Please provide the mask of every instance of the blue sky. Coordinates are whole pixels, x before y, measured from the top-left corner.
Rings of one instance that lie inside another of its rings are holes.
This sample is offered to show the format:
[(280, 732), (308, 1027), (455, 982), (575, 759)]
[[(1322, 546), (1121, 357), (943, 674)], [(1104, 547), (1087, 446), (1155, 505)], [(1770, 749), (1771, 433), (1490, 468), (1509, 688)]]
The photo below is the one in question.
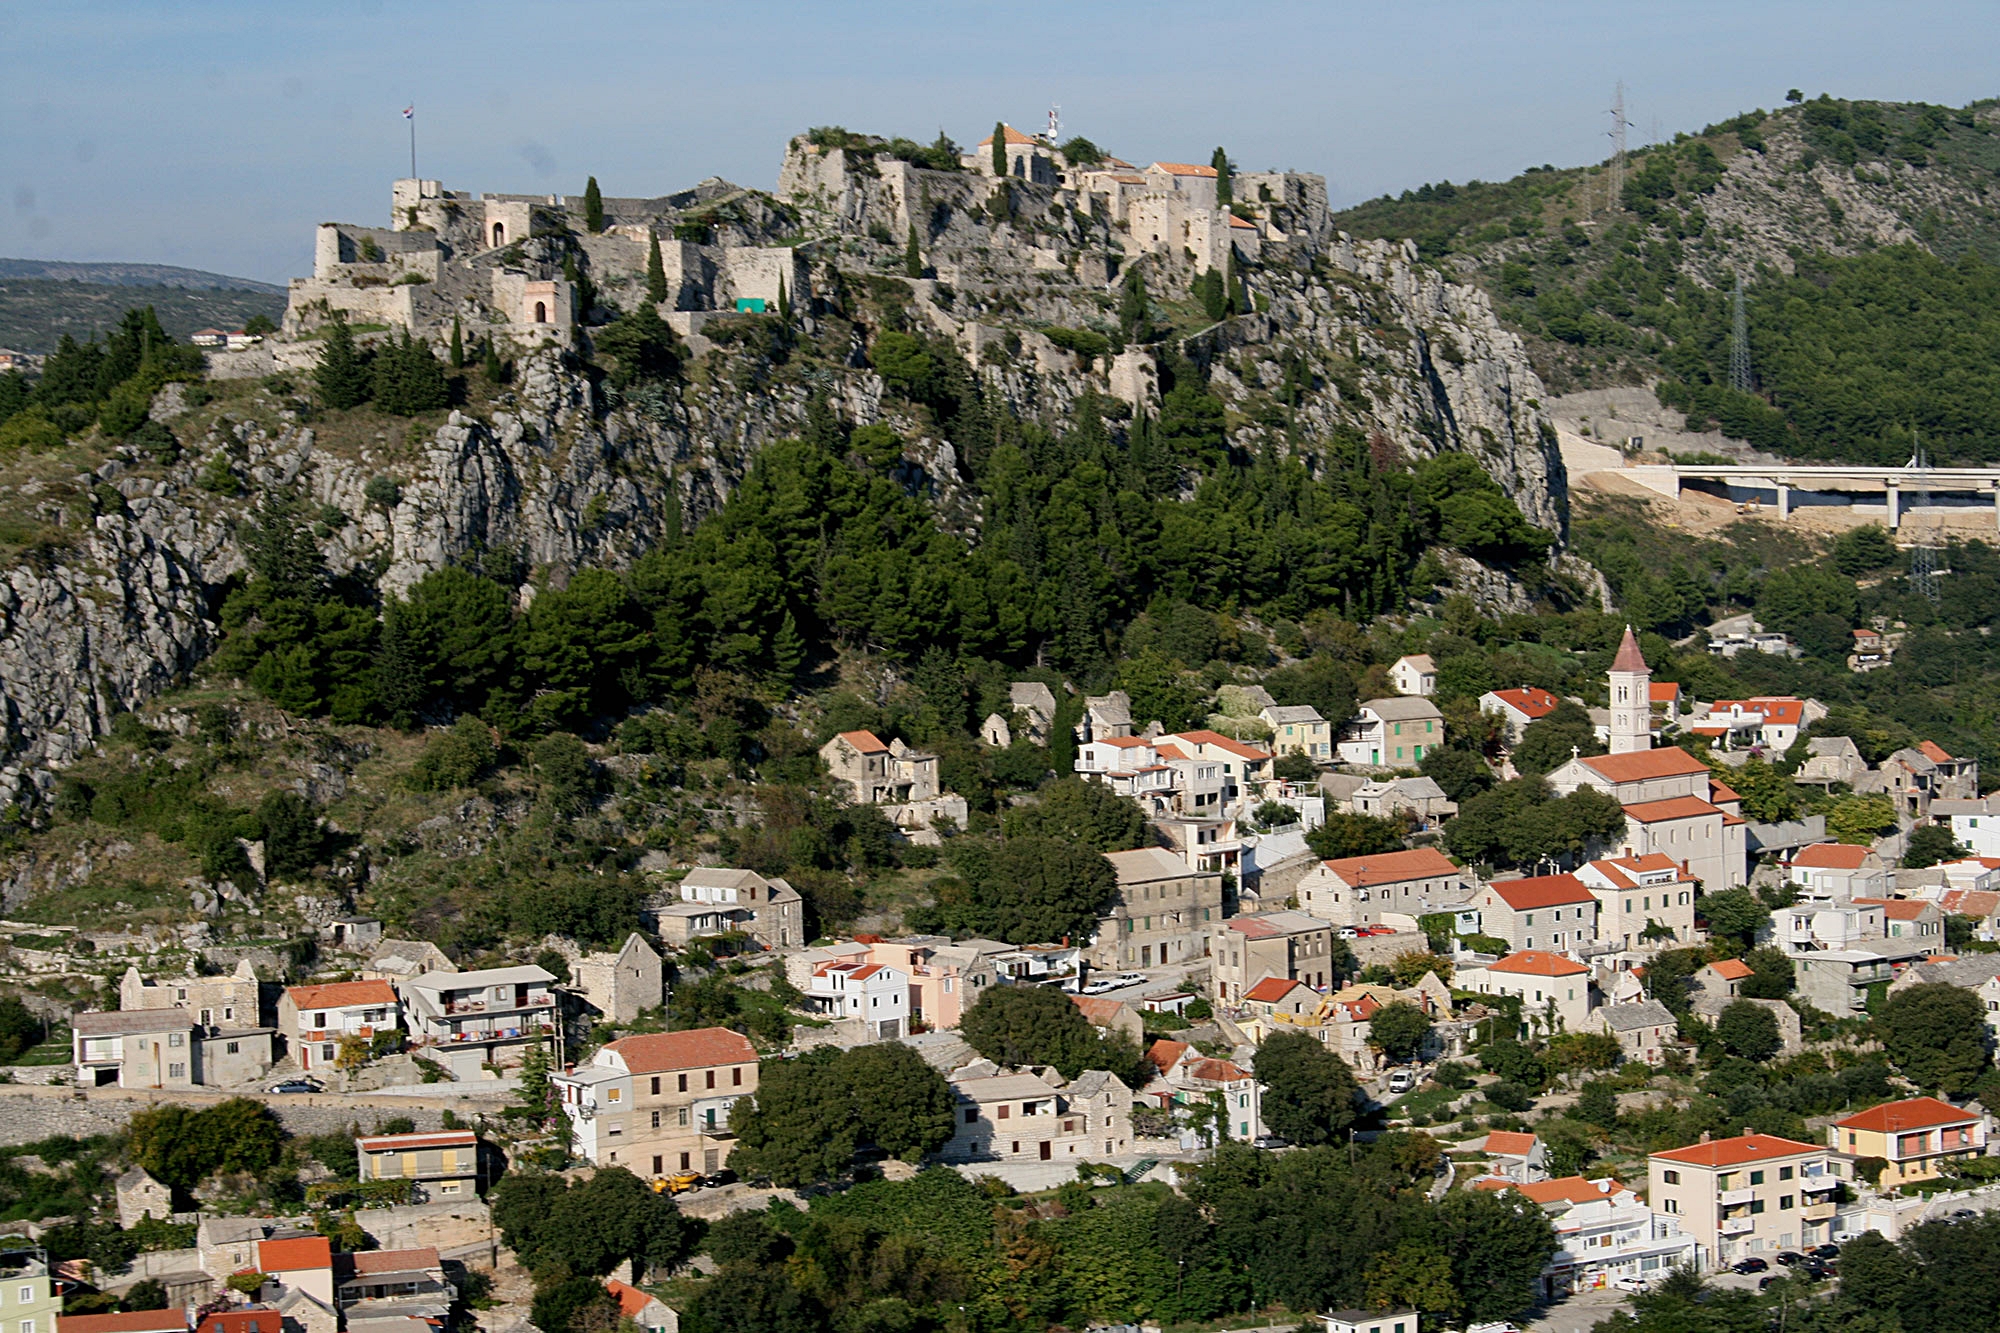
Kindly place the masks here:
[(787, 136), (817, 123), (973, 143), (999, 118), (1031, 128), (1058, 102), (1065, 126), (1132, 160), (1203, 159), (1220, 143), (1242, 167), (1320, 171), (1337, 205), (1439, 179), (1503, 178), (1530, 164), (1572, 164), (1604, 157), (1612, 86), (1623, 78), (1634, 144), (1780, 102), (1786, 89), (1956, 104), (2000, 92), (2000, 38), (1988, 3), (1590, 3), (1109, 3), (676, 3), (635, 0), (329, 0), (64, 2), (0, 4), (0, 256), (166, 262), (278, 281), (309, 269), (312, 225), (323, 220), (386, 222), (389, 180), (409, 170), (404, 104), (417, 103), (420, 173), (456, 189), (577, 192), (593, 172), (607, 194), (659, 194), (711, 175), (769, 189)]

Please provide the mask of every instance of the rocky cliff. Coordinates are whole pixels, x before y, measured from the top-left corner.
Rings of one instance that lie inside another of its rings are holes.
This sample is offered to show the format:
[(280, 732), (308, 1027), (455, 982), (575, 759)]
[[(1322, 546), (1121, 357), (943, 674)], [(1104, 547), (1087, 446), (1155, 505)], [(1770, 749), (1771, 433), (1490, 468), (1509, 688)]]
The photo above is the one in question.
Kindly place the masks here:
[[(815, 149), (795, 140), (781, 174), (781, 194), (805, 219), (820, 306), (798, 314), (798, 355), (755, 341), (693, 335), (678, 392), (610, 393), (587, 373), (588, 344), (525, 358), (509, 391), (402, 439), (385, 429), (360, 440), (300, 409), (300, 386), (282, 380), (234, 386), (221, 402), (191, 409), (173, 388), (154, 406), (187, 450), (172, 467), (115, 447), (97, 473), (74, 477), (70, 490), (99, 495), (90, 524), (0, 577), (0, 755), (13, 785), (47, 785), (47, 767), (73, 759), (116, 715), (189, 675), (215, 646), (218, 592), (244, 565), (234, 532), (266, 489), (297, 486), (319, 507), (318, 536), (330, 567), (373, 575), (383, 595), (399, 594), (427, 572), (475, 551), (504, 556), (528, 585), (593, 563), (622, 567), (666, 531), (717, 507), (761, 447), (802, 427), (809, 395), (823, 392), (856, 425), (886, 418), (906, 438), (909, 472), (948, 505), (956, 479), (956, 447), (889, 405), (864, 352), (873, 327), (856, 292), (905, 312), (905, 326), (953, 342), (1007, 411), (1057, 424), (1086, 391), (1152, 406), (1160, 357), (1184, 355), (1202, 366), (1228, 407), (1231, 444), (1315, 454), (1340, 432), (1364, 434), (1404, 458), (1462, 449), (1480, 461), (1534, 523), (1563, 532), (1567, 486), (1537, 379), (1517, 338), (1499, 326), (1483, 294), (1418, 263), (1412, 245), (1356, 240), (1327, 230), (1323, 187), (1292, 177), (1263, 206), (1263, 256), (1239, 271), (1254, 312), (1210, 324), (1189, 294), (1197, 273), (1182, 254), (1129, 254), (1131, 238), (1061, 189)], [(1061, 331), (1109, 331), (1126, 267), (1143, 262), (1155, 315), (1167, 331), (1155, 344), (1097, 352), (1057, 344)], [(918, 232), (928, 275), (904, 277), (906, 238)], [(225, 466), (246, 485), (237, 496), (200, 484)], [(1509, 598), (1484, 579), (1471, 582), (1487, 601)], [(369, 482), (394, 481), (393, 505)]]

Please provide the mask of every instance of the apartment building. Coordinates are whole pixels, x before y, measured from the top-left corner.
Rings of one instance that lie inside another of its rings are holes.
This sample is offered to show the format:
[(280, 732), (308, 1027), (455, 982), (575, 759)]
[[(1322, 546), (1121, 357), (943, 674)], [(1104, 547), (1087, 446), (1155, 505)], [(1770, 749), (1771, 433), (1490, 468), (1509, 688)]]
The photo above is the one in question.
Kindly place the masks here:
[(403, 1007), (412, 1043), (446, 1060), (455, 1076), (477, 1079), (485, 1065), (518, 1064), (524, 1047), (552, 1036), (559, 1020), (551, 973), (535, 965), (454, 973), (427, 973), (402, 984)]
[(1326, 922), (1299, 911), (1281, 911), (1214, 922), (1209, 947), (1211, 973), (1217, 999), (1226, 1003), (1241, 1002), (1252, 988), (1267, 977), (1294, 980), (1323, 991), (1335, 981), (1330, 965), (1334, 929)]
[(951, 1084), (955, 1104), (953, 1137), (939, 1153), (946, 1161), (1075, 1162), (1110, 1157), (1130, 1148), (1132, 1092), (1118, 1077), (1105, 1071), (1086, 1071), (1061, 1087), (1029, 1073), (1003, 1073), (959, 1079)]
[(1183, 859), (1161, 848), (1142, 848), (1104, 854), (1114, 871), (1116, 886), (1108, 912), (1100, 919), (1090, 958), (1091, 965), (1114, 971), (1184, 962), (1201, 957), (1213, 923), (1223, 916), (1221, 875), (1191, 870)]
[(1704, 1132), (1700, 1143), (1650, 1155), (1648, 1199), (1654, 1210), (1672, 1217), (1699, 1243), (1706, 1268), (1723, 1267), (1749, 1255), (1808, 1248), (1828, 1240), (1836, 1213), (1835, 1195), (1842, 1183), (1830, 1166), (1830, 1148), (1756, 1133), (1716, 1140)]
[(1654, 1212), (1636, 1192), (1612, 1178), (1587, 1179), (1579, 1175), (1510, 1186), (1513, 1190), (1541, 1207), (1556, 1232), (1557, 1248), (1541, 1273), (1542, 1295), (1547, 1300), (1602, 1287), (1621, 1277), (1652, 1279), (1694, 1261), (1698, 1244), (1673, 1215)]
[(715, 1172), (724, 1164), (733, 1141), (728, 1118), (737, 1099), (756, 1094), (759, 1070), (757, 1052), (743, 1036), (720, 1027), (626, 1037), (601, 1047), (586, 1064), (552, 1078), (579, 1152), (594, 1165), (624, 1165), (638, 1174), (658, 1177), (680, 1171)]
[(1931, 1179), (1943, 1174), (1946, 1164), (1985, 1155), (1988, 1133), (1984, 1115), (1927, 1096), (1878, 1105), (1828, 1125), (1828, 1147), (1850, 1158), (1880, 1158), (1888, 1164), (1880, 1178), (1880, 1187), (1886, 1191), (1909, 1182)]
[(1560, 874), (1493, 882), (1477, 892), (1472, 901), (1479, 911), (1482, 932), (1506, 942), (1510, 950), (1573, 951), (1596, 941), (1597, 895), (1574, 874)]
[(360, 1180), (406, 1180), (412, 1182), (411, 1202), (420, 1203), (469, 1199), (477, 1193), (480, 1181), (478, 1140), (472, 1131), (443, 1131), (363, 1136), (355, 1139)]
[(0, 1324), (11, 1333), (56, 1333), (57, 1319), (62, 1307), (62, 1298), (52, 1282), (46, 1252), (38, 1247), (22, 1246), (0, 1250)]

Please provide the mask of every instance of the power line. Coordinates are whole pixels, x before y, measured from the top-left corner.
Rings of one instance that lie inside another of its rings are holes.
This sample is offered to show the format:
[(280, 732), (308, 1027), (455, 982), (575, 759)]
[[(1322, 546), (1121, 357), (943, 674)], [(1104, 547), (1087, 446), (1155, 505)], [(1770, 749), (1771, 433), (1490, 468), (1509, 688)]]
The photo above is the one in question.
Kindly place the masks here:
[(1751, 393), (1754, 387), (1752, 375), (1746, 303), (1741, 272), (1737, 271), (1732, 296), (1732, 320), (1729, 353), (1729, 373), (1731, 387), (1740, 392)]

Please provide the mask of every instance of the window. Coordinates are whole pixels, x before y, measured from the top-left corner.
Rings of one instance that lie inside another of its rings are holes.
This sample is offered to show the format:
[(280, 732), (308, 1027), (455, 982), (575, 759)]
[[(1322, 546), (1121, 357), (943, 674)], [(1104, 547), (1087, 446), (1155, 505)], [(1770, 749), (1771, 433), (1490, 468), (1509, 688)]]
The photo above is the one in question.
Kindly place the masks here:
[(1778, 1176), (1779, 1181), (1788, 1181), (1794, 1179), (1794, 1168), (1790, 1166), (1784, 1166), (1779, 1169)]
[(172, 1048), (180, 1048), (184, 1046), (185, 1042), (185, 1034), (180, 1032), (174, 1032), (169, 1034), (169, 1046)]
[(24, 1285), (18, 1289), (18, 1302), (22, 1304), (32, 1303), (35, 1298), (34, 1286)]
[(1765, 1201), (1761, 1199), (1753, 1199), (1750, 1204), (1750, 1214), (1755, 1215), (1762, 1214), (1765, 1210)]
[(176, 1079), (184, 1078), (186, 1075), (186, 1065), (183, 1063), (172, 1063), (169, 1067), (169, 1077)]
[(741, 1086), (742, 1082), (742, 1071), (741, 1067), (732, 1068), (732, 1086)]
[(660, 1129), (662, 1117), (660, 1111), (655, 1110), (651, 1112), (650, 1125), (651, 1129)]
[(607, 1101), (611, 1103), (618, 1103), (622, 1101), (622, 1089), (614, 1087), (607, 1089), (606, 1096)]
[(657, 1076), (653, 1076), (650, 1080), (650, 1090), (651, 1094), (656, 1096), (660, 1094), (661, 1090), (661, 1079)]
[(1670, 1214), (1680, 1214), (1679, 1201), (1671, 1198), (1664, 1201), (1664, 1211)]
[(1765, 1172), (1761, 1170), (1751, 1170), (1749, 1178), (1750, 1186), (1754, 1186), (1763, 1184), (1765, 1179)]
[(973, 1108), (966, 1108), (964, 1112), (964, 1123), (969, 1124), (977, 1123), (978, 1117), (978, 1111), (976, 1107)]
[(231, 1055), (238, 1054), (240, 1050), (240, 1042), (231, 1041), (226, 1044), (226, 1053)]
[(683, 1106), (678, 1109), (678, 1117), (677, 1122), (680, 1127), (686, 1127), (690, 1124), (689, 1115), (689, 1107)]
[(1779, 1200), (1779, 1210), (1784, 1211), (1791, 1210), (1793, 1206), (1793, 1195), (1782, 1195)]
[(688, 1091), (688, 1076), (684, 1073), (678, 1076), (678, 1091), (683, 1092)]
[(997, 1110), (996, 1118), (1001, 1119), (1006, 1119), (1010, 1117), (1010, 1106), (1006, 1104), (1001, 1104)]

